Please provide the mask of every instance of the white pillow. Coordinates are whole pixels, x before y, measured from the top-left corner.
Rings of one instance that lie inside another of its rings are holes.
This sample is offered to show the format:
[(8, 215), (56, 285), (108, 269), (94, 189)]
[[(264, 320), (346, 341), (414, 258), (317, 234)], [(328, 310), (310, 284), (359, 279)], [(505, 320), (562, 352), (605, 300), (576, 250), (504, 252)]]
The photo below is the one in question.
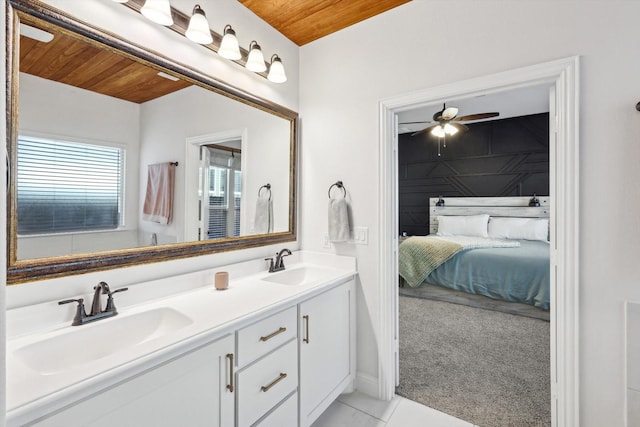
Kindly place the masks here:
[(536, 240), (547, 241), (549, 224), (549, 219), (527, 218), (507, 218), (491, 217), (488, 227), (488, 233), (490, 238), (505, 239), (513, 239)]
[(470, 236), (487, 237), (488, 230), (487, 226), (490, 215), (482, 214), (480, 215), (454, 216), (437, 216), (438, 226), (438, 230), (437, 235), (442, 236), (455, 236), (459, 235), (464, 236)]

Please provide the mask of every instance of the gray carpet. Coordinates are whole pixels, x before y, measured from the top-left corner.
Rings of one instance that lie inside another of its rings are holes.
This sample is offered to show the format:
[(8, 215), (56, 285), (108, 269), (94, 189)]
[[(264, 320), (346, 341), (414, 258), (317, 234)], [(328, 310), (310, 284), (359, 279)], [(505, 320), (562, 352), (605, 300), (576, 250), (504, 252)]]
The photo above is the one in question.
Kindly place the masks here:
[(482, 427), (541, 427), (550, 425), (550, 375), (549, 322), (531, 318), (438, 301), (400, 296), (400, 385), (396, 391), (400, 395)]

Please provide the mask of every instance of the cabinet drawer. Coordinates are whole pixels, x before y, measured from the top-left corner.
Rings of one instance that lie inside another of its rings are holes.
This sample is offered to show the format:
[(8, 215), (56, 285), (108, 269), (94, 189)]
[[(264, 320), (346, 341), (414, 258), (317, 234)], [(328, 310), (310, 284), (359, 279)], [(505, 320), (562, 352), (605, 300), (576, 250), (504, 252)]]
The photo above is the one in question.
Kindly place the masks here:
[(265, 319), (241, 329), (237, 333), (237, 343), (238, 347), (237, 362), (238, 367), (240, 368), (264, 355), (286, 342), (290, 339), (297, 336), (297, 310), (295, 306), (271, 316)]
[(298, 394), (297, 392), (288, 397), (288, 398), (270, 414), (259, 422), (252, 427), (290, 427), (298, 425)]
[(292, 340), (287, 344), (237, 374), (237, 427), (249, 426), (254, 423), (284, 398), (297, 388), (298, 380), (297, 349), (297, 340)]

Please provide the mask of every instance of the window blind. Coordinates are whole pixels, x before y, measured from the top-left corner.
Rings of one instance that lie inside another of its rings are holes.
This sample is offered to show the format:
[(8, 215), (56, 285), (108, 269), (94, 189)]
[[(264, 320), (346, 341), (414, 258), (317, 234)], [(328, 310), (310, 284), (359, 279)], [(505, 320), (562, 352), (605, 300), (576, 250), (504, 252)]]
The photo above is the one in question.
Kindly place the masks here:
[(119, 148), (19, 136), (18, 141), (17, 194), (18, 233), (23, 235), (73, 232), (115, 229), (122, 225), (124, 149)]

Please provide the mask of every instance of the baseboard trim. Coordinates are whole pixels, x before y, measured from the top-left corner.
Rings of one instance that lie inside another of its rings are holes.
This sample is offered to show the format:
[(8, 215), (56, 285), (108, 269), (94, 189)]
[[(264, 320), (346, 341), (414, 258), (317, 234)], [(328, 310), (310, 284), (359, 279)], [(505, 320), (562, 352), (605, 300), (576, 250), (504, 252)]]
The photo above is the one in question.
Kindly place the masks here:
[(356, 380), (355, 389), (369, 396), (374, 398), (379, 399), (378, 392), (379, 385), (377, 378), (371, 375), (357, 371), (356, 376)]

